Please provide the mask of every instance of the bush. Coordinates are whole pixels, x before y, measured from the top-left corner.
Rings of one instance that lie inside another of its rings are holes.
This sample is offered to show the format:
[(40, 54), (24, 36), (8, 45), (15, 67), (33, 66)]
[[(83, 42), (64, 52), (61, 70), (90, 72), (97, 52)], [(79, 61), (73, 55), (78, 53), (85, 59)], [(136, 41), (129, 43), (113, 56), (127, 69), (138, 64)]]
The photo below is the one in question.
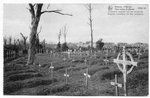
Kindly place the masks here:
[(61, 46), (60, 41), (57, 45), (56, 51), (57, 50), (59, 53), (61, 50)]
[(62, 51), (66, 51), (70, 48), (67, 46), (67, 43), (63, 43), (62, 46)]
[(97, 41), (96, 43), (96, 47), (99, 51), (100, 50), (103, 48), (104, 44), (102, 41), (102, 39), (101, 39)]

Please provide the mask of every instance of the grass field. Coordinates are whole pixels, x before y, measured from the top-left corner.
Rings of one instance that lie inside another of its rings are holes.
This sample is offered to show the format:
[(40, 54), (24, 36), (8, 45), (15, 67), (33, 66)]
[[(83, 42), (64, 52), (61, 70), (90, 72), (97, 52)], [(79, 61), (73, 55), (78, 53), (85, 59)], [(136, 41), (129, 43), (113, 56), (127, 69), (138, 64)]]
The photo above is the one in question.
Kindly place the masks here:
[[(25, 65), (27, 61), (27, 57), (22, 57), (12, 61), (4, 64), (4, 95), (51, 95), (72, 96), (115, 96), (115, 87), (111, 85), (110, 84), (111, 81), (114, 81), (115, 74), (119, 75), (118, 76), (118, 82), (123, 84), (123, 79), (122, 74), (115, 63), (111, 62), (116, 58), (117, 55), (110, 54), (109, 57), (110, 62), (106, 65), (103, 61), (104, 56), (103, 54), (99, 54), (95, 57), (90, 58), (89, 56), (87, 59), (89, 64), (85, 65), (84, 61), (84, 57), (76, 56), (71, 58), (64, 61), (62, 57), (51, 57), (47, 54), (37, 54), (36, 57), (35, 64), (30, 66)], [(141, 58), (138, 62), (138, 66), (134, 68), (132, 72), (131, 73), (127, 75), (127, 85), (128, 95), (131, 96), (147, 96), (148, 94), (148, 53), (146, 53), (141, 56)], [(88, 82), (88, 88), (86, 88), (85, 83), (85, 76), (83, 75), (86, 71), (87, 66), (89, 69), (89, 73), (91, 77)], [(68, 79), (68, 84), (65, 83), (65, 77), (63, 76), (66, 68), (68, 68), (68, 72), (70, 76)], [(54, 77), (52, 80), (51, 76), (51, 73), (49, 68), (51, 62), (53, 62), (54, 68)], [(123, 97), (123, 88), (119, 88), (119, 95)], [(136, 56), (135, 58), (134, 56), (135, 61), (137, 60)], [(38, 67), (40, 63), (41, 67)], [(72, 58), (75, 60), (73, 61), (72, 62)]]

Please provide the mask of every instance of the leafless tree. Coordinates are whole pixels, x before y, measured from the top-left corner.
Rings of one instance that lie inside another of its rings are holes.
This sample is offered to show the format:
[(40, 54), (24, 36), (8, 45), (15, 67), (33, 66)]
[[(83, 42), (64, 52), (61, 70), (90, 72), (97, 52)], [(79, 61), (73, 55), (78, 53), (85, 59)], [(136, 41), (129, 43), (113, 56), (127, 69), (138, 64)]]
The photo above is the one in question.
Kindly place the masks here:
[(10, 35), (9, 40), (9, 45), (13, 44), (12, 43), (12, 37)]
[(17, 42), (20, 50), (21, 47), (21, 40), (17, 39)]
[(66, 26), (68, 25), (65, 25), (63, 29), (64, 40), (65, 44), (66, 42), (67, 31), (67, 27)]
[(88, 23), (90, 27), (91, 37), (91, 51), (93, 54), (93, 25), (92, 21), (93, 23), (92, 15), (92, 11), (93, 9), (91, 4), (89, 4), (88, 3), (87, 8), (89, 12), (89, 22)]
[(58, 34), (58, 40), (60, 44), (61, 33), (62, 35), (61, 31), (61, 29)]
[(23, 39), (24, 49), (27, 50), (26, 46), (26, 42), (28, 37), (26, 37), (21, 33), (20, 33)]
[(46, 48), (45, 44), (46, 46), (45, 38), (42, 42), (42, 45), (45, 51), (45, 46)]
[(4, 42), (4, 46), (7, 45), (7, 38), (5, 37), (3, 38)]
[(14, 39), (14, 45), (18, 44), (17, 43), (16, 39)]
[(37, 30), (41, 16), (42, 15), (46, 13), (56, 13), (62, 15), (66, 15), (73, 16), (69, 14), (62, 13), (62, 10), (48, 10), (48, 9), (50, 6), (49, 4), (47, 7), (47, 10), (42, 11), (43, 4), (41, 3), (31, 4), (30, 2), (29, 6), (29, 9), (28, 9), (31, 15), (31, 30), (29, 42), (29, 46), (28, 57), (27, 65), (33, 64), (34, 63), (35, 55), (36, 47), (35, 49), (36, 45), (36, 41), (35, 43), (36, 38)]

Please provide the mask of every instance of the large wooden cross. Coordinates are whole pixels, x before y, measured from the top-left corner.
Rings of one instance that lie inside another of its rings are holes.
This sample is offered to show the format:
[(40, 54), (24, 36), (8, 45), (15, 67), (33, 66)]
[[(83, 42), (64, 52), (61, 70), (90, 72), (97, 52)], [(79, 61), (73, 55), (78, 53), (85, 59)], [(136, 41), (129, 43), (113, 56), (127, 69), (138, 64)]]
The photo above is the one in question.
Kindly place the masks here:
[(122, 88), (122, 84), (118, 83), (117, 75), (115, 73), (115, 82), (110, 82), (111, 85), (115, 86), (116, 96), (120, 95), (119, 94), (118, 89), (118, 87)]
[[(126, 86), (127, 88), (126, 83), (126, 78), (127, 74), (128, 74), (133, 70), (134, 66), (137, 66), (137, 62), (134, 62), (132, 55), (128, 52), (125, 51), (125, 46), (123, 46), (122, 56), (120, 52), (118, 55), (116, 60), (115, 58), (114, 61), (117, 65), (119, 69), (123, 74), (124, 82), (124, 95), (127, 96), (127, 91)], [(127, 70), (127, 66), (130, 65), (131, 66), (129, 70)], [(128, 55), (130, 59), (130, 60), (131, 61), (127, 60), (127, 56), (125, 55)], [(121, 56), (123, 59), (120, 59)]]

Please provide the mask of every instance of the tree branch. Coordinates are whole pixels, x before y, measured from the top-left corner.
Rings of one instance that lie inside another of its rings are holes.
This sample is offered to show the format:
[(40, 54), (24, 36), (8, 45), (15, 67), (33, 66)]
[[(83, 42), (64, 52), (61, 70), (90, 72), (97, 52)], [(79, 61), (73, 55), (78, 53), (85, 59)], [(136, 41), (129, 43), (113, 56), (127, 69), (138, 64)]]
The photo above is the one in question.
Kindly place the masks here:
[(42, 28), (42, 27), (41, 25), (39, 32), (36, 34), (39, 34), (41, 32)]
[(53, 13), (51, 12), (63, 15), (74, 16), (71, 14), (62, 13), (59, 11), (63, 11), (61, 10), (52, 10), (50, 11), (45, 11), (41, 12), (41, 14), (48, 13)]
[(22, 33), (20, 33), (24, 40), (25, 40), (29, 37), (25, 37)]
[(24, 35), (21, 33), (20, 33), (23, 38), (24, 38)]
[(37, 7), (36, 10), (36, 17), (40, 17), (41, 16), (41, 12), (43, 4), (41, 3), (42, 4), (37, 4), (36, 7)]
[(32, 5), (30, 2), (29, 5), (30, 9), (28, 9), (30, 12), (32, 16), (33, 19), (35, 17), (35, 13), (34, 8), (35, 5)]
[(47, 9), (50, 7), (50, 4), (48, 4)]

